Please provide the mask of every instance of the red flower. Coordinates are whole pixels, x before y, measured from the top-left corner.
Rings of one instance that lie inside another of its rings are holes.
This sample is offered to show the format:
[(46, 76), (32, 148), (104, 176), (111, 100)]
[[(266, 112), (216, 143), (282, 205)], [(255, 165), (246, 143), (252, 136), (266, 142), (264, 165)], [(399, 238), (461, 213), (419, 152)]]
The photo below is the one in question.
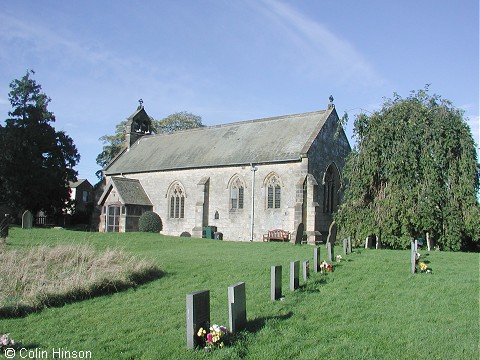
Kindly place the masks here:
[(208, 342), (212, 342), (213, 338), (213, 335), (210, 333), (208, 333), (207, 336), (207, 340)]

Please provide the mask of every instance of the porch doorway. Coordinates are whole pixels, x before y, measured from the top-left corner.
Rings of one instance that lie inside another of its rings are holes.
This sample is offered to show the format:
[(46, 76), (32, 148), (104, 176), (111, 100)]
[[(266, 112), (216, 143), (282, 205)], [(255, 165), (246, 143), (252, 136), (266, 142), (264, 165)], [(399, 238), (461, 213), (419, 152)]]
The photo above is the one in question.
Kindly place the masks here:
[(107, 211), (107, 232), (119, 232), (119, 228), (120, 210), (120, 206), (108, 206)]

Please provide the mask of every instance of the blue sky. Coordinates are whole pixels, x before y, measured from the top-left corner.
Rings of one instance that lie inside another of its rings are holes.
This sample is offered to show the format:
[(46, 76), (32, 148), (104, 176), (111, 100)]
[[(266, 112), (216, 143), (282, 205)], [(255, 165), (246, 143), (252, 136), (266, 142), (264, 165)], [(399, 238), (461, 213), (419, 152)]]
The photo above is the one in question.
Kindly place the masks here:
[[(201, 116), (205, 125), (209, 125), (325, 109), (332, 93), (339, 116), (347, 111), (351, 123), (360, 109), (371, 111), (379, 109), (385, 97), (391, 97), (395, 91), (404, 97), (430, 83), (430, 92), (451, 100), (455, 106), (464, 110), (477, 145), (479, 138), (479, 0), (413, 0), (393, 1), (375, 0), (355, 1), (197, 0), (128, 1), (124, 0), (45, 1), (0, 0), (0, 121), (7, 118), (10, 105), (8, 101), (9, 83), (25, 74), (27, 69), (35, 69), (35, 79), (52, 100), (48, 109), (56, 114), (55, 127), (68, 133), (73, 139), (81, 155), (78, 176), (96, 182), (96, 157), (101, 151), (100, 136), (114, 133), (115, 125), (129, 116), (143, 98), (146, 112), (158, 120), (178, 111), (188, 111)], [(346, 132), (351, 137), (351, 125)]]

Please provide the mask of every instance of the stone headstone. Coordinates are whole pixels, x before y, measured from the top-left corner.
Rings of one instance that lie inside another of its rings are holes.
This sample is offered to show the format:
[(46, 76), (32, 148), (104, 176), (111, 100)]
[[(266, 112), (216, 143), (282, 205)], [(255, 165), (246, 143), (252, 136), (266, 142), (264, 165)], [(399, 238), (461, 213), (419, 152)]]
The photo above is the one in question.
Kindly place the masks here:
[(230, 332), (234, 333), (244, 329), (246, 326), (246, 301), (245, 282), (240, 282), (228, 287), (229, 318), (229, 324)]
[(208, 328), (210, 321), (210, 297), (209, 290), (200, 291), (186, 294), (186, 316), (187, 338), (187, 349), (193, 349), (200, 344), (200, 339), (197, 335), (198, 331), (201, 327)]
[(319, 272), (320, 270), (320, 248), (316, 247), (314, 249), (314, 272)]
[(28, 210), (27, 210), (23, 213), (22, 218), (22, 228), (24, 229), (28, 229), (32, 228), (33, 224), (33, 217), (32, 213)]
[(337, 243), (336, 242), (337, 227), (335, 221), (334, 221), (330, 224), (329, 231), (327, 238), (327, 242), (329, 242), (333, 244)]
[(347, 239), (343, 239), (343, 255), (346, 256), (347, 252)]
[(411, 270), (412, 274), (415, 273), (416, 263), (416, 254), (415, 245), (413, 241), (411, 243)]
[(330, 262), (334, 261), (333, 260), (333, 255), (334, 257), (332, 245), (330, 242), (327, 242), (327, 256)]
[(8, 236), (10, 221), (10, 219), (9, 214), (5, 214), (4, 218), (0, 220), (0, 239), (6, 239)]
[(282, 288), (282, 266), (271, 266), (271, 300), (275, 301), (281, 298)]
[(375, 247), (377, 249), (381, 249), (381, 244), (380, 237), (378, 236), (376, 236), (376, 240)]
[(306, 282), (308, 280), (309, 274), (309, 262), (308, 260), (304, 260), (302, 264), (302, 268), (303, 280)]
[(365, 249), (367, 249), (371, 247), (371, 242), (370, 244), (371, 239), (370, 236), (367, 236), (365, 242)]
[(351, 237), (349, 236), (347, 240), (348, 242), (348, 253), (351, 254), (352, 250), (352, 248)]
[(291, 262), (290, 263), (290, 289), (291, 291), (295, 291), (299, 286), (299, 261), (293, 261)]

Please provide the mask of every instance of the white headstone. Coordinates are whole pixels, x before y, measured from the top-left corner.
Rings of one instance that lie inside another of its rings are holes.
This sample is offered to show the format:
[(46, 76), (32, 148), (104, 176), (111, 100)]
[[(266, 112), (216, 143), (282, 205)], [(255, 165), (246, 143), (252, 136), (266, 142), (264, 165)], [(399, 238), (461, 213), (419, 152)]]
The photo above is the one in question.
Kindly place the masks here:
[(33, 224), (33, 217), (32, 213), (28, 210), (27, 210), (23, 213), (22, 218), (22, 228), (24, 229), (28, 229), (32, 228)]
[(309, 274), (309, 262), (308, 260), (304, 260), (302, 264), (302, 268), (303, 280), (306, 282), (308, 280)]

